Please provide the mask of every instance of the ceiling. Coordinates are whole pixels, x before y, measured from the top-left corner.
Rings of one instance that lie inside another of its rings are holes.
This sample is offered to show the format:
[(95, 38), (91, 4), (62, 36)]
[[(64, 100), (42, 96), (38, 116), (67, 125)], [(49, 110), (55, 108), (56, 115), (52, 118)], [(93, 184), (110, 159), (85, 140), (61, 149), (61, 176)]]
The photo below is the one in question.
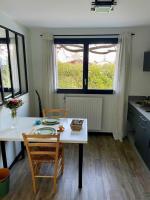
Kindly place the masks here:
[(91, 5), (91, 0), (0, 0), (0, 10), (14, 19), (23, 24), (30, 27), (122, 27), (137, 26), (141, 26), (150, 25), (150, 0), (118, 0), (118, 4), (115, 9), (112, 13), (96, 13), (90, 11)]

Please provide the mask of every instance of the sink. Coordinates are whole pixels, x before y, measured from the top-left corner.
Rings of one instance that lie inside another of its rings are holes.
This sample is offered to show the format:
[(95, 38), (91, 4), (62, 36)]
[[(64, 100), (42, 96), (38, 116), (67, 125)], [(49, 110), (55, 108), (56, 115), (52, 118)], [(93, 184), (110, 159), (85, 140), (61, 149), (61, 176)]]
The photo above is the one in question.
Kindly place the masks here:
[(150, 112), (150, 105), (146, 105), (148, 106), (141, 106), (141, 110), (142, 109), (146, 112)]
[(143, 105), (143, 101), (137, 101), (136, 104), (138, 104)]
[(141, 105), (143, 109), (144, 108), (148, 108), (146, 107), (150, 108), (150, 100), (149, 100), (143, 99), (145, 100), (138, 101), (135, 103)]
[(146, 112), (150, 112), (150, 100), (143, 99), (145, 100), (140, 100), (135, 103), (141, 106), (139, 107), (144, 110)]

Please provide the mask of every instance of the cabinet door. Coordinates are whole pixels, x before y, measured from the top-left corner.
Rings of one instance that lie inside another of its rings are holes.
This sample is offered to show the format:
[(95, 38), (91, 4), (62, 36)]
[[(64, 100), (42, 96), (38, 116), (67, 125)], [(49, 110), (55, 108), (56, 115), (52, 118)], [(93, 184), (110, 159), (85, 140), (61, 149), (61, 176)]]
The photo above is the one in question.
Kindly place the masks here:
[(135, 130), (137, 123), (137, 119), (138, 113), (135, 108), (131, 105), (129, 103), (128, 114), (128, 120), (133, 129)]
[(148, 149), (146, 148), (148, 148), (147, 145), (148, 137), (147, 132), (148, 124), (148, 120), (146, 118), (139, 114), (136, 126), (135, 140), (135, 144), (139, 152), (144, 160), (145, 161), (147, 160), (146, 153)]
[(147, 129), (146, 132), (145, 136), (146, 134), (145, 138), (146, 136), (145, 146), (146, 150), (145, 151), (145, 161), (147, 165), (149, 168), (150, 170), (150, 121)]

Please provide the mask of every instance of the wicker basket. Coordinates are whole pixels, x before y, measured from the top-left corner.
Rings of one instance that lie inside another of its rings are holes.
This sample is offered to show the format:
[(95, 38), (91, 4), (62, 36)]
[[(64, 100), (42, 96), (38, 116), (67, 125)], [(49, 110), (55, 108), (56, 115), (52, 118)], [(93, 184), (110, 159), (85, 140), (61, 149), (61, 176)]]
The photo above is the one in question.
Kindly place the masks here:
[(71, 124), (70, 125), (71, 129), (74, 131), (80, 131), (82, 128), (83, 120), (72, 120)]

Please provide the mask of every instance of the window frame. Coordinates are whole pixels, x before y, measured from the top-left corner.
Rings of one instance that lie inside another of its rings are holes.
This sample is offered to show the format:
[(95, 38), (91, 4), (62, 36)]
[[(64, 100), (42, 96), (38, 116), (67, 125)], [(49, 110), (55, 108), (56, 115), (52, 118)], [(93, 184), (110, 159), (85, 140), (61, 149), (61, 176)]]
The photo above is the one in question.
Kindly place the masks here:
[[(0, 72), (0, 86), (1, 86), (0, 90), (2, 101), (1, 99), (0, 106), (4, 104), (6, 100), (10, 99), (8, 98), (13, 98), (21, 96), (27, 93), (28, 93), (28, 80), (27, 69), (26, 54), (25, 39), (24, 35), (8, 28), (4, 26), (0, 25), (0, 28), (3, 28), (5, 31), (6, 35), (6, 39), (0, 39), (1, 40), (0, 42), (7, 45), (8, 57), (8, 65), (10, 73), (11, 88), (5, 88), (3, 87), (2, 76), (1, 69)], [(16, 53), (17, 66), (18, 74), (19, 87), (19, 91), (15, 93), (15, 91), (13, 86), (12, 69), (11, 62), (9, 42), (10, 41), (9, 34), (12, 33), (13, 33), (15, 37)], [(26, 90), (24, 91), (22, 91), (21, 78), (20, 66), (19, 53), (18, 41), (18, 37), (19, 35), (22, 39), (23, 56), (24, 68), (25, 84)], [(7, 91), (11, 92), (11, 94), (6, 97), (4, 96), (4, 92)]]
[(114, 94), (114, 90), (112, 89), (88, 89), (88, 68), (89, 70), (88, 63), (89, 45), (92, 44), (118, 44), (118, 37), (105, 36), (97, 38), (96, 37), (82, 38), (83, 36), (79, 38), (56, 38), (54, 39), (54, 43), (55, 45), (60, 44), (83, 44), (83, 88), (81, 89), (63, 89), (57, 88), (56, 91), (58, 93), (62, 93), (79, 94)]

